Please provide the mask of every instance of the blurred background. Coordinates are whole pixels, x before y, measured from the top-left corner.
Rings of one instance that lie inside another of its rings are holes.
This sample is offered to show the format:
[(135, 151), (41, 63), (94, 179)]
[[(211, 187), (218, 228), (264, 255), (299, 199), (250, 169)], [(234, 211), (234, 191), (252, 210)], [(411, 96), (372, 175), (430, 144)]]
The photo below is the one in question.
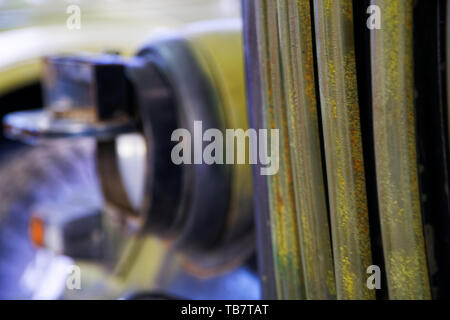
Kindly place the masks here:
[[(0, 132), (0, 299), (97, 299), (175, 297), (194, 299), (260, 299), (260, 287), (254, 260), (213, 276), (202, 276), (193, 272), (186, 272), (177, 254), (170, 252), (165, 244), (151, 236), (137, 237), (127, 242), (123, 259), (112, 269), (87, 261), (78, 261), (39, 246), (45, 236), (57, 246), (58, 240), (57, 232), (40, 220), (42, 213), (53, 216), (55, 226), (68, 218), (101, 211), (104, 205), (95, 162), (95, 143), (89, 139), (65, 140), (32, 146), (8, 139)], [(236, 0), (129, 0), (64, 1), (48, 0), (8, 1), (0, 0), (0, 119), (12, 112), (43, 108), (42, 82), (42, 57), (58, 54), (117, 52), (125, 56), (133, 56), (143, 44), (160, 35), (174, 32), (189, 23), (217, 19), (240, 19), (240, 2)], [(71, 5), (79, 6), (81, 15), (79, 29), (68, 29), (67, 22), (73, 11), (67, 11)], [(78, 286), (76, 265), (81, 271), (80, 288), (68, 289), (67, 277), (74, 276), (74, 286)]]

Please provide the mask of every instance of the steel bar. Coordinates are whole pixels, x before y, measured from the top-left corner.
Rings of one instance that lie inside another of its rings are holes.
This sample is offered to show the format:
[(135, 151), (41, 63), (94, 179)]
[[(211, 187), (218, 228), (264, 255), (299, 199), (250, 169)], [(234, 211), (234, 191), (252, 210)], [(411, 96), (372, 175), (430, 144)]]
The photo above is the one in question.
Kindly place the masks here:
[(413, 0), (376, 0), (371, 3), (380, 7), (382, 15), (382, 30), (372, 30), (372, 80), (375, 150), (380, 216), (389, 295), (389, 299), (430, 299), (430, 289), (424, 244), (419, 194), (414, 101), (413, 24)]
[(336, 289), (328, 219), (327, 202), (322, 165), (322, 156), (319, 132), (319, 123), (315, 87), (315, 83), (310, 0), (293, 1), (289, 0), (278, 0), (278, 15), (280, 34), (280, 44), (282, 63), (283, 82), (285, 91), (285, 99), (287, 106), (287, 120), (289, 132), (294, 189), (305, 283), (306, 297), (310, 299), (334, 299), (336, 295)]
[(355, 43), (355, 52), (357, 71), (358, 93), (358, 97), (360, 108), (360, 114), (362, 138), (365, 167), (366, 186), (372, 257), (372, 263), (380, 268), (380, 276), (378, 283), (379, 285), (376, 290), (376, 299), (384, 300), (388, 300), (387, 285), (384, 261), (378, 204), (375, 161), (374, 142), (371, 84), (371, 57), (370, 44), (371, 29), (366, 27), (370, 16), (372, 25), (374, 23), (373, 18), (374, 8), (370, 8), (371, 15), (368, 15), (368, 10), (371, 4), (371, 0), (357, 0), (353, 2), (353, 7)]
[(277, 283), (277, 293), (279, 299), (305, 299), (304, 277), (300, 251), (293, 185), (291, 171), (289, 141), (287, 122), (287, 113), (282, 82), (282, 72), (280, 64), (279, 35), (277, 13), (277, 2), (270, 0), (262, 0), (257, 2), (256, 10), (257, 14), (257, 26), (261, 71), (261, 86), (264, 127), (270, 129), (280, 129), (280, 141), (279, 170), (278, 174), (268, 177), (268, 187), (272, 233), (272, 237), (275, 265), (275, 276)]
[(353, 22), (353, 8), (351, 0), (314, 0), (314, 11), (318, 69), (325, 153), (327, 172), (330, 208), (331, 225), (338, 299), (375, 299), (375, 294), (374, 290), (369, 290), (366, 284), (367, 274), (367, 268), (372, 264), (366, 194), (365, 176), (362, 145), (354, 47)]
[[(266, 177), (260, 174), (261, 165), (253, 166), (253, 183), (255, 223), (259, 272), (262, 285), (262, 295), (263, 299), (276, 299), (276, 287), (274, 269), (274, 263), (271, 236), (271, 229), (268, 196), (267, 181)], [(261, 93), (260, 72), (261, 68), (259, 58), (257, 37), (256, 12), (255, 7), (258, 0), (242, 0), (244, 27), (243, 33), (246, 69), (246, 78), (247, 100), (250, 127), (259, 130), (264, 128), (263, 117), (261, 106)]]

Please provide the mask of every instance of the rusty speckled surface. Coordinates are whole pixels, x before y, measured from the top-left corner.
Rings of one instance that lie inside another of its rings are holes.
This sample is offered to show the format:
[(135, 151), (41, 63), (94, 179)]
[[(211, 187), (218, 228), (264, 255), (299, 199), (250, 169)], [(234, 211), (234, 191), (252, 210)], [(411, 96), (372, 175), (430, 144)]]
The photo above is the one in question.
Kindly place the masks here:
[(260, 58), (260, 62), (262, 67), (261, 74), (262, 105), (265, 128), (275, 128), (280, 130), (280, 146), (279, 171), (277, 175), (268, 177), (268, 187), (270, 211), (272, 230), (272, 237), (275, 266), (275, 276), (277, 283), (277, 294), (279, 299), (305, 299), (304, 279), (297, 224), (289, 145), (286, 105), (282, 83), (282, 71), (280, 67), (279, 35), (278, 30), (277, 7), (276, 1), (268, 0), (257, 1), (256, 11), (258, 19), (257, 24)]
[(317, 103), (315, 88), (315, 83), (310, 0), (278, 0), (278, 11), (282, 65), (289, 132), (294, 191), (305, 282), (306, 298), (311, 299), (336, 299), (336, 289), (328, 219), (326, 193), (322, 166)]
[(372, 31), (372, 70), (373, 104), (377, 182), (382, 234), (389, 294), (389, 299), (430, 299), (430, 290), (424, 243), (419, 195), (415, 130), (414, 95), (413, 36), (413, 0), (377, 0), (372, 3), (381, 7), (382, 17), (382, 30)]
[(353, 31), (353, 9), (351, 0), (314, 0), (314, 9), (320, 94), (325, 152), (326, 159), (335, 268), (338, 299), (375, 299), (375, 292), (368, 289), (366, 285), (367, 273), (367, 267), (371, 265), (371, 253), (363, 157), (357, 87)]

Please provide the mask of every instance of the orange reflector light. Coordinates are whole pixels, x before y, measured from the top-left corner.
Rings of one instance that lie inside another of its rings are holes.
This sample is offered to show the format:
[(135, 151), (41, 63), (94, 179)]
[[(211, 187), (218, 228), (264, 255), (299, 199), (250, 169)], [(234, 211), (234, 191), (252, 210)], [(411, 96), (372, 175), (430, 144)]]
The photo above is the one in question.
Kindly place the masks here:
[(30, 235), (31, 241), (35, 246), (40, 247), (45, 247), (44, 242), (45, 226), (43, 220), (38, 217), (32, 217), (30, 223)]

